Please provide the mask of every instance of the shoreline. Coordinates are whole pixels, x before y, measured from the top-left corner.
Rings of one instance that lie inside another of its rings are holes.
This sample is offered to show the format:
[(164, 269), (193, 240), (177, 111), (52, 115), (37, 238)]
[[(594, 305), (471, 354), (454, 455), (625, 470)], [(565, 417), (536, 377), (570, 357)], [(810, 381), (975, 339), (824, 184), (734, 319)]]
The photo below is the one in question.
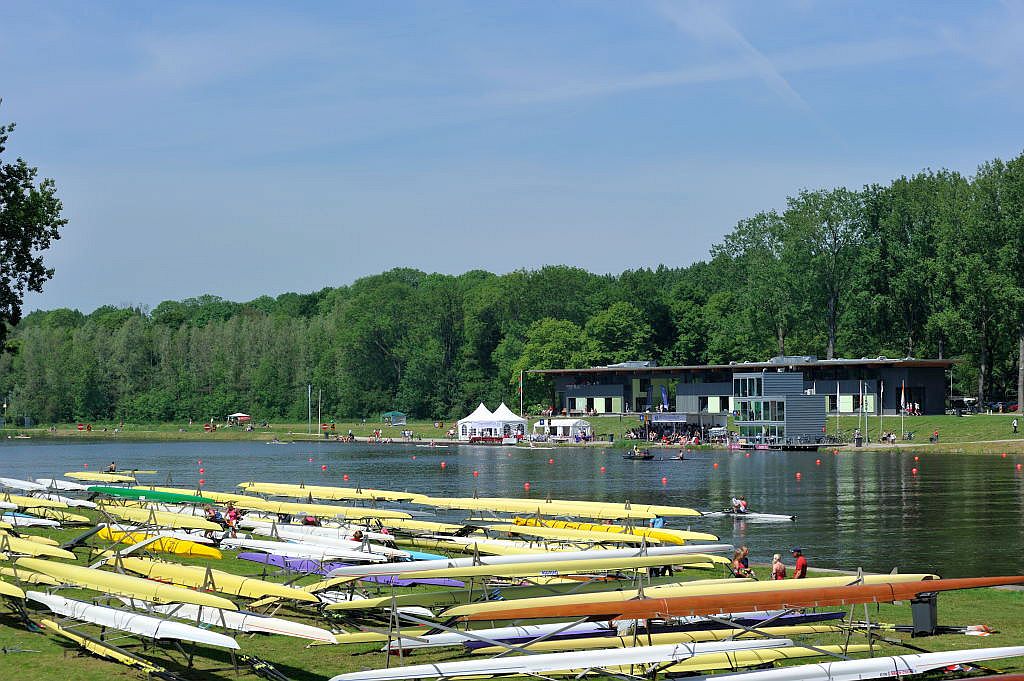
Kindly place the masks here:
[[(191, 430), (143, 429), (130, 427), (119, 431), (96, 429), (90, 431), (62, 428), (55, 431), (45, 428), (23, 428), (0, 431), (0, 439), (10, 442), (25, 440), (40, 440), (70, 442), (105, 442), (120, 441), (143, 442), (184, 441), (204, 442), (219, 441), (245, 441), (270, 443), (277, 439), (283, 444), (300, 443), (325, 443), (346, 444), (340, 440), (323, 438), (303, 432), (270, 430), (242, 431), (222, 428), (212, 432)], [(821, 445), (817, 451), (835, 450), (845, 453), (896, 453), (912, 450), (957, 454), (981, 454), (1024, 453), (1024, 439), (996, 439), (932, 443), (928, 442), (866, 443), (860, 448), (851, 444)], [(476, 445), (440, 437), (417, 437), (412, 440), (395, 437), (383, 442), (369, 436), (355, 435), (355, 442), (363, 444), (399, 444), (424, 445), (432, 441), (448, 448), (463, 446), (496, 446), (492, 445)], [(601, 441), (578, 443), (543, 444), (545, 448), (586, 450), (596, 448), (627, 449), (641, 441), (617, 439), (613, 442)], [(711, 445), (667, 445), (660, 443), (646, 443), (643, 448), (664, 451), (678, 450), (693, 451), (720, 451), (724, 447)], [(518, 445), (517, 449), (530, 450), (528, 446)]]

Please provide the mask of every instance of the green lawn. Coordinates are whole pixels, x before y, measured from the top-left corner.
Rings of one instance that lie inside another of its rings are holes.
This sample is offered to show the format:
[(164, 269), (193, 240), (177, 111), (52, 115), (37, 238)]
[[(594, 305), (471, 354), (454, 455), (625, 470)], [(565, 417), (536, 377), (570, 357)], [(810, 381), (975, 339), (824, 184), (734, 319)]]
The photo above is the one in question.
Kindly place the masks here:
[[(15, 616), (0, 613), (0, 647), (11, 652), (0, 653), (0, 679), (102, 681), (118, 681), (138, 678), (138, 674), (129, 668), (84, 654), (76, 647), (49, 634), (29, 632)], [(951, 635), (914, 640), (914, 644), (930, 650), (1024, 644), (1024, 627), (1020, 624), (1024, 610), (1024, 591), (986, 590), (940, 594), (940, 622), (951, 625), (986, 624), (998, 630), (999, 634), (983, 640), (972, 637)], [(243, 653), (258, 655), (294, 681), (321, 681), (335, 674), (383, 666), (386, 661), (377, 644), (350, 646), (307, 646), (301, 640), (275, 636), (240, 636), (239, 640)], [(235, 679), (234, 672), (224, 670), (230, 660), (225, 651), (200, 646), (196, 648), (195, 669), (186, 676), (201, 681)], [(180, 562), (209, 566), (243, 574), (260, 575), (259, 565), (235, 560), (233, 552), (227, 552), (221, 561), (174, 558)], [(180, 658), (152, 648), (145, 649), (130, 639), (119, 639), (117, 643), (171, 670), (185, 672)], [(910, 621), (909, 606), (903, 605), (869, 606), (866, 611), (875, 622), (906, 623)], [(284, 607), (278, 614), (325, 627), (324, 622), (306, 611)], [(460, 655), (450, 650), (415, 655), (411, 663), (452, 659)], [(56, 531), (33, 531), (65, 542), (80, 533), (82, 529), (64, 529)], [(1024, 659), (994, 663), (998, 669), (1024, 671)], [(806, 639), (818, 644), (841, 643), (842, 636), (830, 635)], [(883, 644), (878, 654), (892, 654), (907, 651)], [(856, 620), (864, 620), (865, 608), (859, 605), (854, 611)], [(95, 593), (64, 591), (70, 596), (95, 597)], [(82, 630), (98, 636), (98, 628), (87, 626)], [(81, 550), (79, 563), (87, 562), (85, 552)], [(766, 570), (758, 568), (762, 580), (767, 576)], [(908, 638), (906, 634), (889, 634), (896, 638)], [(695, 578), (710, 576), (702, 571)], [(305, 578), (298, 583), (307, 583), (314, 578)], [(101, 542), (90, 540), (95, 546), (103, 546)], [(48, 615), (37, 612), (35, 619)], [(39, 652), (13, 652), (20, 649)]]
[[(36, 437), (55, 437), (76, 440), (125, 439), (145, 441), (182, 440), (214, 441), (237, 440), (268, 440), (276, 437), (283, 440), (320, 439), (322, 434), (310, 433), (307, 423), (272, 423), (266, 428), (257, 427), (251, 433), (237, 427), (219, 427), (215, 432), (205, 432), (201, 424), (174, 423), (140, 424), (94, 423), (92, 431), (79, 431), (75, 424), (59, 424), (52, 433), (48, 427), (2, 431), (8, 434), (23, 433)], [(938, 448), (970, 452), (1024, 451), (1024, 433), (1013, 435), (1011, 427), (1012, 413), (958, 417), (946, 415), (903, 418), (903, 428), (916, 434), (912, 443), (901, 439), (897, 443), (930, 446), (929, 438), (935, 430), (939, 431)], [(442, 427), (435, 427), (434, 421), (412, 420), (405, 426), (390, 427), (373, 420), (336, 421), (332, 434), (345, 435), (350, 430), (358, 437), (369, 437), (375, 429), (383, 429), (383, 436), (399, 439), (402, 429), (412, 430), (415, 436), (424, 440), (443, 438), (453, 421), (445, 421)], [(629, 446), (633, 442), (623, 443), (626, 431), (641, 426), (638, 414), (589, 417), (598, 439), (606, 442), (612, 436), (618, 446)], [(873, 415), (868, 420), (866, 433), (872, 442), (878, 439), (880, 429), (901, 434), (901, 419), (895, 416), (878, 417)], [(858, 424), (857, 416), (828, 417), (826, 426), (829, 436), (838, 433), (849, 440)], [(532, 428), (537, 419), (530, 417), (528, 427)]]

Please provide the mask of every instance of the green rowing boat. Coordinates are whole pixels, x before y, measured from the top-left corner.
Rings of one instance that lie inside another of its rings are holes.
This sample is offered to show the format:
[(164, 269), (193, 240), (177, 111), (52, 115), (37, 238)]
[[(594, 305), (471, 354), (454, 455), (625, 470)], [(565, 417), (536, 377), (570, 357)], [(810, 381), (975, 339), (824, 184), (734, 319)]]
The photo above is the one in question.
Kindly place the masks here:
[(168, 503), (193, 503), (212, 504), (217, 502), (207, 497), (149, 490), (142, 488), (127, 488), (100, 486), (90, 486), (87, 491), (110, 496), (129, 499)]

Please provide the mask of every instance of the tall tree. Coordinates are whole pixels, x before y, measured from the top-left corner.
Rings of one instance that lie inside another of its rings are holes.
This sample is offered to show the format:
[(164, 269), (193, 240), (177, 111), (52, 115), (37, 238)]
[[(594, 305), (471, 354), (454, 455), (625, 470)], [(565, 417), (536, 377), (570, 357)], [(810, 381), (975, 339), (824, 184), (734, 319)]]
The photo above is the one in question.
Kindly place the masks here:
[(852, 262), (860, 234), (860, 202), (858, 194), (843, 187), (831, 190), (802, 191), (795, 197), (789, 198), (785, 217), (790, 223), (794, 244), (804, 244), (808, 250), (808, 272), (823, 303), (826, 338), (826, 358), (831, 359), (835, 357), (841, 305), (845, 300)]
[(29, 166), (21, 157), (6, 163), (3, 156), (10, 134), (15, 128), (15, 123), (0, 125), (0, 347), (5, 348), (9, 325), (15, 325), (21, 320), (23, 299), (26, 291), (41, 292), (44, 283), (53, 277), (54, 270), (45, 266), (42, 255), (49, 247), (52, 241), (60, 238), (59, 230), (68, 222), (62, 216), (62, 204), (56, 194), (56, 185), (52, 179), (44, 179), (37, 184), (37, 168)]
[(790, 223), (773, 211), (768, 211), (740, 221), (723, 242), (712, 249), (712, 256), (723, 256), (733, 259), (741, 279), (738, 300), (751, 317), (772, 331), (776, 342), (776, 350), (779, 355), (786, 355), (786, 342), (793, 329), (806, 316), (808, 291), (806, 284), (807, 249), (793, 233)]

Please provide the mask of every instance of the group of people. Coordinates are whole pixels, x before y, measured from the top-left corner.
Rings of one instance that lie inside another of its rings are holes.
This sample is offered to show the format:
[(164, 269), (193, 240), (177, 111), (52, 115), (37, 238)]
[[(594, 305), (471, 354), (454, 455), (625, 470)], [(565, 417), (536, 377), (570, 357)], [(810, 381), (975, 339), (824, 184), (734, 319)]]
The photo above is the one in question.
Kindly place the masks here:
[[(210, 505), (205, 505), (203, 508), (205, 520), (220, 525), (225, 532), (230, 534), (231, 538), (237, 538), (237, 524), (241, 517), (241, 513), (235, 507), (233, 502), (228, 502), (224, 512)], [(204, 533), (205, 538), (215, 539), (212, 529)]]
[(623, 438), (634, 440), (643, 440), (671, 445), (698, 445), (706, 440), (704, 429), (696, 426), (686, 426), (682, 428), (674, 428), (655, 425), (654, 426), (633, 428), (626, 431)]
[[(733, 576), (739, 578), (756, 578), (749, 562), (749, 549), (745, 545), (735, 550), (730, 567)], [(807, 577), (808, 563), (800, 547), (790, 549), (795, 561), (792, 575), (792, 579), (802, 579)], [(780, 554), (776, 553), (773, 556), (769, 580), (776, 580), (787, 579), (787, 567), (782, 561)]]

